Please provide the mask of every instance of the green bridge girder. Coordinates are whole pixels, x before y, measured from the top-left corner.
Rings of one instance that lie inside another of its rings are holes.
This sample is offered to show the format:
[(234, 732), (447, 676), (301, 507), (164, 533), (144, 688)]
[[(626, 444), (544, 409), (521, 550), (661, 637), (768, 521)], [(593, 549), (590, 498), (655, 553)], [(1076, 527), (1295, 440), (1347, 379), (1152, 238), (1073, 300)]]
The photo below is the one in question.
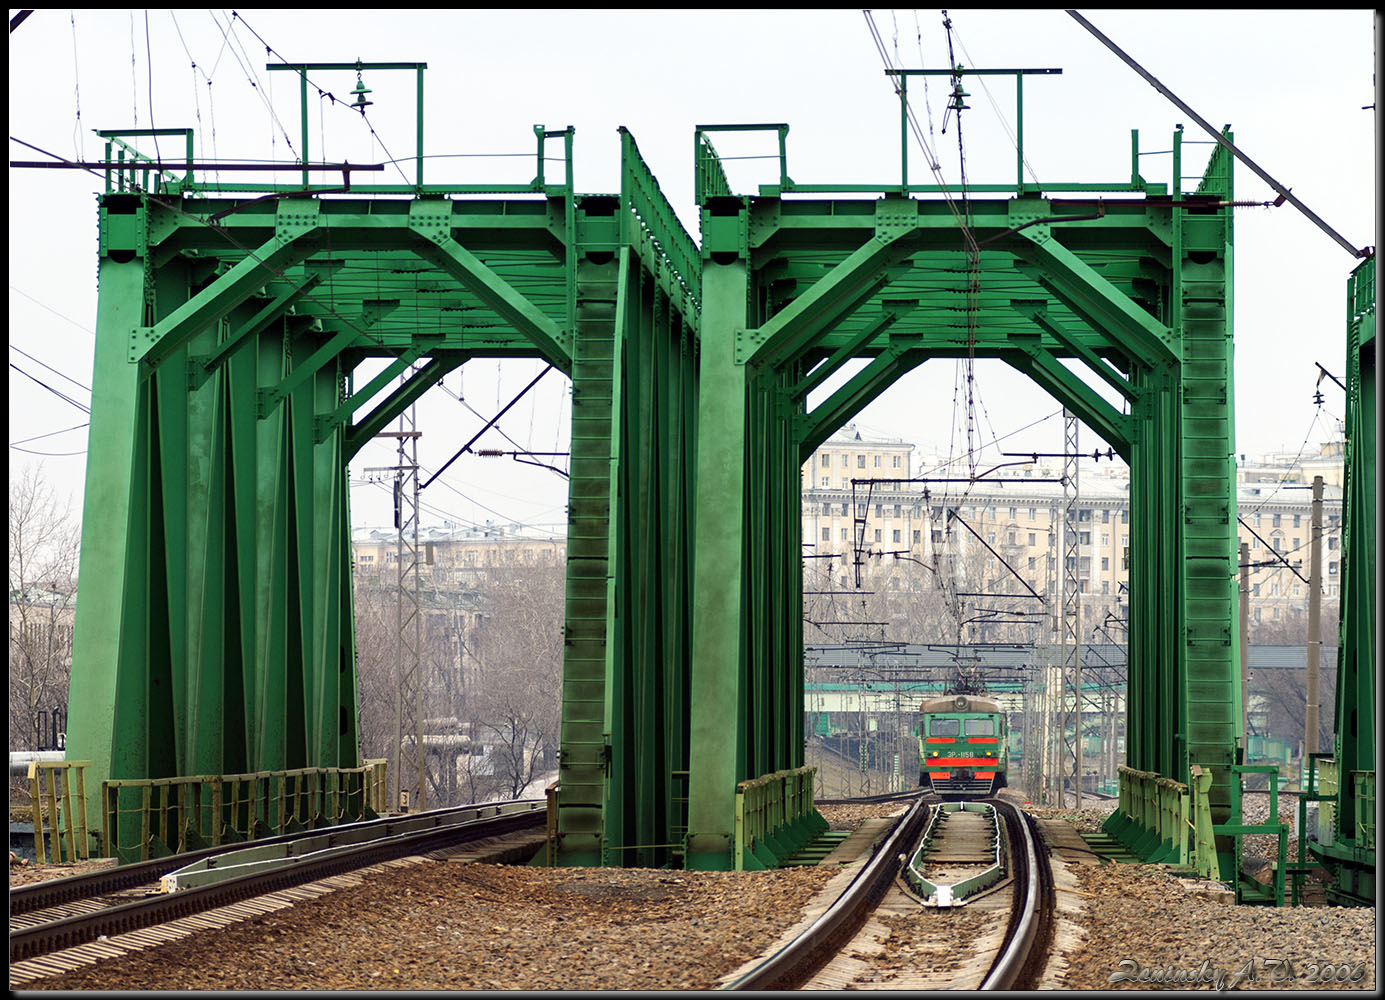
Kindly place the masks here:
[[(100, 202), (100, 301), (68, 755), (93, 760), (89, 795), (101, 780), (358, 764), (346, 468), (356, 450), (440, 377), (473, 357), (541, 356), (571, 376), (573, 401), (557, 855), (562, 863), (733, 868), (736, 783), (803, 765), (799, 465), (817, 444), (917, 364), (936, 357), (1000, 357), (1073, 409), (1132, 466), (1129, 765), (1186, 781), (1192, 763), (1220, 768), (1212, 802), (1223, 810), (1241, 719), (1235, 618), (1230, 157), (1218, 147), (1196, 193), (1143, 183), (1028, 189), (966, 202), (976, 266), (971, 267), (954, 207), (891, 190), (879, 196), (788, 198), (782, 185), (753, 196), (731, 194), (709, 142), (699, 135), (701, 246), (686, 234), (624, 130), (620, 193), (588, 196), (541, 180), (522, 190), (435, 187), (347, 196), (284, 191), (264, 200), (158, 174), (136, 190), (121, 176)], [(868, 365), (811, 411), (806, 396), (852, 357)], [(379, 376), (357, 387), (357, 367), (369, 358), (390, 360)], [(416, 373), (371, 409), (363, 404), (413, 366)], [(1124, 401), (1115, 407), (1087, 383), (1100, 380)]]

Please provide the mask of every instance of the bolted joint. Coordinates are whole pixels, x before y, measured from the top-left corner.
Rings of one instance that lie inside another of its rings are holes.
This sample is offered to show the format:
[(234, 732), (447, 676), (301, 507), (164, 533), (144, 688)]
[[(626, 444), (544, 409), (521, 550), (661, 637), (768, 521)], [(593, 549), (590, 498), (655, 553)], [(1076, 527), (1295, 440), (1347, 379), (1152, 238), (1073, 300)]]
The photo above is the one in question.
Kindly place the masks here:
[(445, 200), (427, 200), (419, 199), (410, 203), (409, 212), (409, 221), (410, 229), (435, 243), (441, 243), (451, 238), (452, 203)]

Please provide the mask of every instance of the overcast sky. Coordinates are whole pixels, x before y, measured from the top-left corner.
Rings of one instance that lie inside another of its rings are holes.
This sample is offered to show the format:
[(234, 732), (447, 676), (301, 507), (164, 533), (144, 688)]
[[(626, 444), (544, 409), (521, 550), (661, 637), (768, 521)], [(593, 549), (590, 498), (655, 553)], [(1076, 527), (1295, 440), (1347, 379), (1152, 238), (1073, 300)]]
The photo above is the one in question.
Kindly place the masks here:
[[(10, 160), (46, 159), (14, 138), (67, 159), (100, 157), (96, 128), (196, 128), (199, 158), (293, 160), (299, 141), (297, 85), (290, 74), (265, 72), (267, 61), (426, 61), (426, 154), (524, 153), (522, 157), (429, 160), (426, 180), (524, 182), (532, 176), (532, 124), (576, 127), (575, 180), (580, 192), (618, 191), (619, 126), (626, 126), (695, 239), (691, 148), (695, 124), (787, 121), (789, 172), (799, 183), (897, 183), (899, 155), (898, 108), (862, 11), (649, 13), (333, 11), (212, 10), (36, 11), (10, 35)], [(1374, 32), (1372, 11), (1083, 11), (1086, 17), (1213, 125), (1231, 124), (1239, 147), (1357, 247), (1376, 243), (1374, 103)], [(10, 169), (10, 474), (40, 460), (58, 490), (79, 505), (86, 458), (86, 413), (29, 378), (39, 379), (84, 407), (89, 401), (96, 296), (96, 192), (101, 181), (83, 172)], [(1235, 242), (1236, 415), (1239, 453), (1300, 452), (1336, 435), (1343, 392), (1325, 379), (1321, 409), (1312, 402), (1319, 364), (1343, 376), (1345, 282), (1356, 261), (1288, 204), (1237, 210)], [(1111, 182), (1129, 178), (1131, 128), (1147, 151), (1167, 150), (1177, 122), (1191, 141), (1208, 137), (1062, 10), (1023, 12), (951, 9), (956, 60), (975, 67), (1062, 67), (1063, 75), (1030, 79), (1025, 88), (1025, 158), (1040, 181)], [(468, 456), (425, 492), (425, 522), (562, 524), (567, 482), (550, 471)], [(415, 119), (412, 75), (367, 73), (377, 140), (354, 113), (311, 99), (309, 158), (366, 162), (413, 156)], [(419, 404), (420, 457), (428, 475), (543, 367), (536, 361), (471, 363)], [(945, 454), (962, 439), (952, 411), (957, 364), (939, 359), (923, 366), (860, 415), (861, 428)], [(978, 363), (978, 440), (1008, 435), (1000, 449), (1060, 450), (1058, 403), (998, 364)], [(1012, 181), (1016, 159), (995, 108), (1014, 123), (1013, 83), (998, 78), (974, 86), (964, 126), (970, 182)], [(513, 440), (534, 451), (564, 451), (568, 437), (566, 379), (552, 372), (499, 425)], [(949, 64), (940, 11), (878, 10), (873, 19), (895, 64), (938, 69)], [(394, 463), (383, 444), (367, 447), (352, 466), (353, 522), (378, 525), (389, 519), (389, 494), (363, 470)], [(910, 91), (949, 181), (958, 179), (955, 129), (941, 135), (944, 86), (930, 86), (931, 117), (920, 86)], [(746, 193), (768, 177), (768, 161), (733, 161), (731, 183)], [(1236, 198), (1269, 202), (1275, 192), (1238, 163)], [(1148, 180), (1168, 181), (1170, 156), (1150, 155), (1140, 165)], [(1185, 146), (1185, 174), (1199, 174), (1208, 146)], [(355, 74), (320, 74), (339, 96), (351, 92)], [(775, 150), (729, 143), (718, 143), (724, 155), (755, 155)], [(912, 149), (913, 181), (927, 180), (920, 153)], [(477, 446), (512, 448), (492, 435)], [(1082, 448), (1101, 445), (1084, 430)]]

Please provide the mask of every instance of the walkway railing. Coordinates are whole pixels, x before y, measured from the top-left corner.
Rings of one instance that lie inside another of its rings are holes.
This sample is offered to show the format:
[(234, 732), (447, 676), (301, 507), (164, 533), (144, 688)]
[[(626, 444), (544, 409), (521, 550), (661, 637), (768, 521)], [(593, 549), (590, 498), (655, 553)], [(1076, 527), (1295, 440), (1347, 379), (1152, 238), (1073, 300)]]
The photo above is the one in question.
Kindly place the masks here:
[(102, 846), (108, 855), (129, 861), (337, 824), (365, 820), (387, 811), (385, 789), (387, 760), (369, 760), (359, 768), (310, 768), (229, 775), (208, 775), (168, 778), (111, 780), (102, 783)]
[[(84, 774), (91, 761), (34, 761), (29, 763), (28, 776), (31, 788), (35, 857), (38, 864), (48, 864), (45, 839), (52, 845), (52, 863), (64, 863), (63, 845), (66, 844), (66, 863), (90, 858)], [(72, 786), (69, 776), (74, 771), (76, 776), (75, 807)]]
[(1122, 766), (1118, 772), (1118, 807), (1103, 826), (1103, 830), (1121, 843), (1133, 854), (1149, 863), (1187, 864), (1190, 858), (1189, 833), (1193, 828), (1189, 820), (1189, 786), (1152, 772), (1146, 772)]
[(814, 782), (816, 766), (806, 766), (795, 769), (777, 771), (737, 784), (734, 857), (736, 870), (757, 870), (779, 867), (816, 835), (827, 828), (827, 823), (815, 809)]

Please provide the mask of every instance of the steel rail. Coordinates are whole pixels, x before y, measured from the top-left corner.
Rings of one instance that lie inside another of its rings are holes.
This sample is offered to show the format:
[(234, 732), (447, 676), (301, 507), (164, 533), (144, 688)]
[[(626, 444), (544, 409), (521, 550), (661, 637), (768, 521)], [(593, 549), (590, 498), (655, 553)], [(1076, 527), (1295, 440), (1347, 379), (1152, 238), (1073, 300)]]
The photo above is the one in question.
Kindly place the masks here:
[(157, 896), (84, 914), (10, 931), (10, 963), (94, 941), (102, 936), (113, 936), (185, 917), (240, 901), (402, 857), (437, 850), (464, 842), (543, 825), (545, 804), (535, 799), (528, 809), (395, 835), (365, 844), (350, 854), (305, 860), (290, 867), (240, 876), (217, 884)]
[(804, 932), (756, 967), (723, 988), (730, 990), (776, 990), (793, 989), (809, 978), (824, 958), (840, 950), (893, 883), (901, 863), (904, 846), (916, 838), (928, 812), (927, 805), (921, 797), (906, 814), (841, 896)]
[[(1041, 896), (1041, 866), (1030, 825), (1017, 807), (993, 799), (995, 810), (1005, 813), (1011, 834), (1011, 856), (1017, 884), (1022, 887), (1022, 893), (1016, 892), (1015, 913), (999, 956), (979, 987), (983, 991), (1017, 988), (1050, 913), (1046, 901), (1046, 885)], [(1022, 853), (1017, 849), (1022, 839), (1024, 848)]]
[(15, 886), (10, 888), (9, 911), (11, 916), (50, 908), (157, 882), (162, 876), (196, 861), (248, 848), (292, 843), (312, 836), (338, 832), (345, 834), (361, 830), (380, 829), (433, 814), (443, 819), (476, 810), (478, 819), (493, 811), (516, 803), (541, 800), (507, 800), (503, 802), (450, 807), (419, 814), (391, 816), (249, 840), (242, 840), (117, 866), (113, 868)]

